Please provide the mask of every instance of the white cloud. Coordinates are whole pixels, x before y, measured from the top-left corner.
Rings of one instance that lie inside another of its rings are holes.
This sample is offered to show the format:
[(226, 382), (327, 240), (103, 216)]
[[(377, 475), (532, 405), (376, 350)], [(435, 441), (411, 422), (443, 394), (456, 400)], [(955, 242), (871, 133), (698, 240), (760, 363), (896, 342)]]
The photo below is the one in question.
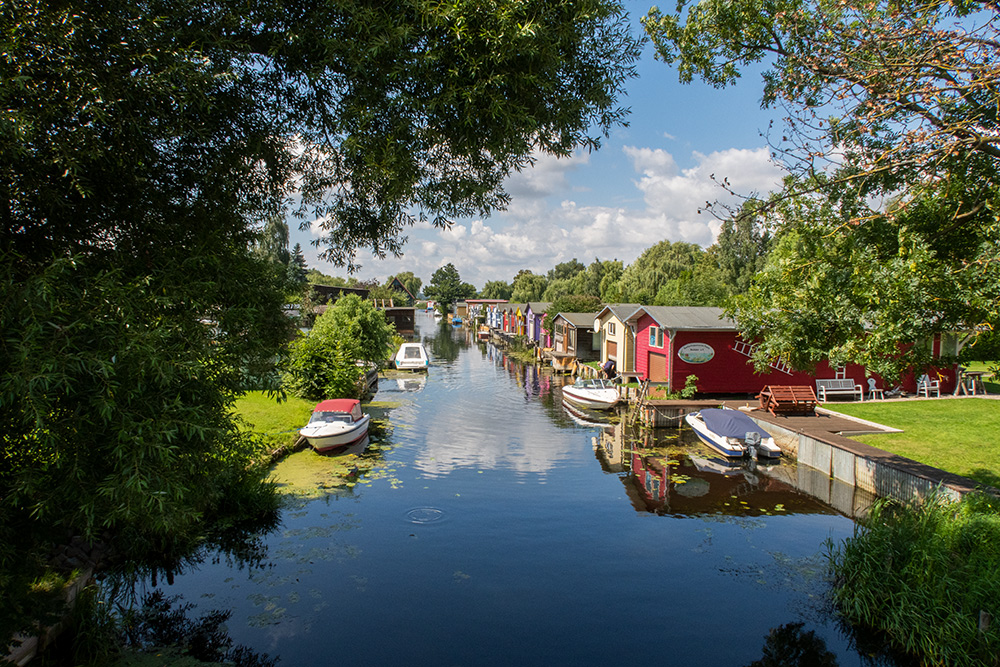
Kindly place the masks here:
[[(674, 155), (662, 149), (623, 146), (620, 153), (632, 167), (631, 174), (592, 164), (587, 154), (560, 160), (549, 156), (539, 157), (534, 167), (512, 176), (507, 184), (513, 199), (508, 210), (488, 218), (457, 222), (452, 228), (442, 231), (422, 224), (405, 231), (410, 237), (402, 258), (366, 259), (359, 253), (362, 270), (358, 277), (383, 279), (400, 271), (412, 271), (426, 282), (437, 268), (451, 261), (463, 279), (481, 288), (489, 280), (511, 280), (521, 268), (543, 273), (558, 263), (575, 258), (587, 264), (595, 258), (632, 262), (643, 250), (664, 239), (710, 245), (717, 236), (721, 224), (710, 214), (698, 212), (708, 201), (739, 202), (716, 183), (726, 178), (733, 190), (744, 194), (764, 193), (779, 186), (782, 172), (770, 162), (767, 148), (728, 150), (690, 154), (690, 168), (680, 169)], [(571, 181), (575, 175), (594, 177), (593, 169), (602, 169), (595, 177), (608, 201), (634, 200), (639, 194), (642, 203), (631, 207), (579, 203), (567, 197), (577, 193)], [(324, 273), (337, 273), (337, 269), (325, 264)]]

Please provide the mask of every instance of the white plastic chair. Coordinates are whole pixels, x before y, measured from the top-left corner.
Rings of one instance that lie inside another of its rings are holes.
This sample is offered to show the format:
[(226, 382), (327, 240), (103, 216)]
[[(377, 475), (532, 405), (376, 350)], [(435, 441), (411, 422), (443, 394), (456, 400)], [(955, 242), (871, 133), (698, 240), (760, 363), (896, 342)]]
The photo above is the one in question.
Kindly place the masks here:
[(876, 382), (874, 378), (868, 378), (867, 382), (868, 386), (868, 392), (869, 400), (880, 399), (884, 399), (884, 390), (876, 387)]
[(918, 396), (922, 394), (928, 398), (930, 397), (930, 392), (934, 392), (937, 397), (940, 397), (940, 384), (939, 380), (931, 380), (927, 374), (923, 374), (918, 380), (917, 387), (917, 394)]

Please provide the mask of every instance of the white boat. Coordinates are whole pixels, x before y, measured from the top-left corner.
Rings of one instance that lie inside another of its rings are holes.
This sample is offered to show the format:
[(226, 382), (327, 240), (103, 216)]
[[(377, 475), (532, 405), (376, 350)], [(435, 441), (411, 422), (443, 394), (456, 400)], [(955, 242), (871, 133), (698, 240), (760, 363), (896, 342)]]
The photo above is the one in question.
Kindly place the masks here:
[(611, 409), (621, 400), (617, 386), (612, 383), (601, 378), (592, 378), (588, 379), (578, 378), (573, 385), (566, 385), (562, 387), (562, 393), (564, 400), (581, 407), (593, 409)]
[(776, 458), (781, 456), (781, 449), (775, 445), (773, 437), (747, 415), (737, 410), (710, 408), (686, 415), (685, 420), (692, 428), (701, 440), (727, 457), (751, 457)]
[(325, 452), (355, 443), (367, 436), (370, 416), (362, 413), (359, 399), (328, 399), (317, 404), (308, 423), (299, 432), (317, 452)]
[(394, 364), (396, 369), (403, 370), (427, 370), (429, 366), (429, 357), (423, 345), (419, 343), (403, 343), (394, 356)]

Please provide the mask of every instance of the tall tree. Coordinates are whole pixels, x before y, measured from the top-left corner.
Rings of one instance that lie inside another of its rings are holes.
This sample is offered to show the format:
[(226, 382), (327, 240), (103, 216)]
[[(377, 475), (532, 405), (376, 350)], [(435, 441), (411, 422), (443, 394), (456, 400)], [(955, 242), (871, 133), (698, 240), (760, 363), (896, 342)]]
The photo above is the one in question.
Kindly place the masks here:
[(518, 273), (513, 282), (511, 300), (515, 302), (524, 302), (541, 301), (547, 287), (547, 281), (545, 276), (533, 274), (531, 271), (523, 270)]
[(698, 245), (681, 242), (672, 243), (667, 239), (648, 248), (630, 265), (624, 269), (619, 284), (620, 299), (625, 302), (652, 305), (657, 295), (667, 282), (679, 278), (683, 272), (690, 272), (694, 270), (705, 253)]
[(462, 282), (458, 270), (451, 262), (435, 271), (425, 291), (426, 296), (437, 301), (439, 310), (443, 313), (448, 312), (452, 304), (457, 300), (474, 297), (476, 293), (475, 287), (468, 283)]
[(512, 295), (512, 289), (511, 285), (503, 281), (487, 281), (480, 293), (481, 298), (488, 299), (498, 299), (509, 300)]
[(722, 278), (730, 287), (733, 293), (742, 293), (748, 290), (754, 276), (763, 269), (772, 243), (772, 236), (767, 228), (765, 216), (757, 213), (761, 203), (755, 199), (745, 203), (741, 211), (725, 220), (713, 250), (722, 274)]
[(296, 243), (292, 251), (290, 260), (288, 266), (287, 281), (297, 293), (307, 285), (307, 273), (308, 269), (304, 255), (300, 244)]
[(929, 0), (914, 3), (800, 0), (761, 3), (750, 0), (706, 0), (695, 5), (679, 4), (675, 13), (652, 10), (644, 22), (661, 58), (677, 65), (683, 82), (698, 76), (718, 87), (732, 83), (746, 66), (765, 61), (763, 104), (784, 107), (789, 123), (771, 144), (790, 173), (782, 191), (766, 198), (763, 210), (781, 240), (759, 281), (733, 310), (745, 335), (763, 336), (760, 355), (783, 353), (806, 364), (824, 354), (837, 361), (858, 361), (894, 375), (907, 363), (926, 363), (916, 342), (937, 332), (986, 331), (1000, 325), (995, 279), (1000, 267), (1000, 228), (996, 223), (997, 175), (1000, 170), (1000, 123), (995, 105), (1000, 93), (1000, 71), (996, 68), (1000, 23), (994, 2)]
[[(445, 226), (453, 216), (494, 210), (508, 202), (501, 184), (508, 173), (529, 163), (536, 150), (563, 156), (580, 146), (591, 147), (625, 115), (616, 103), (638, 52), (619, 3), (609, 0), (437, 4), (408, 0), (385, 3), (213, 3), (202, 0), (17, 1), (0, 4), (0, 314), (0, 444), (0, 572), (34, 571), (52, 539), (104, 537), (123, 559), (174, 557), (225, 515), (224, 508), (263, 506), (274, 496), (252, 464), (252, 449), (231, 417), (234, 398), (249, 387), (274, 386), (274, 361), (289, 332), (282, 310), (282, 277), (253, 254), (254, 232), (280, 212), (294, 193), (304, 220), (322, 220), (326, 257), (352, 266), (359, 247), (381, 254), (400, 251), (405, 227), (420, 216)], [(8, 577), (0, 576), (0, 600), (18, 599)], [(7, 637), (10, 617), (30, 624), (28, 613), (0, 618), (0, 639)]]
[(557, 264), (546, 276), (549, 282), (557, 280), (563, 280), (572, 278), (579, 273), (586, 270), (586, 266), (580, 262), (575, 258), (567, 262)]

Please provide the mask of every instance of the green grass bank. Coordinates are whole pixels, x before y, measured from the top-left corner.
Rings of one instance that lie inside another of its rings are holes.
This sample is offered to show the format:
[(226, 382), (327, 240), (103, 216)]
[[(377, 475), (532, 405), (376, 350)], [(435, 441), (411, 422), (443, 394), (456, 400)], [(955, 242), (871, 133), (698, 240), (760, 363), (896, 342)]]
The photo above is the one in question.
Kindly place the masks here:
[(855, 440), (949, 472), (967, 477), (983, 485), (1000, 488), (1000, 440), (995, 436), (1000, 430), (1000, 401), (986, 398), (963, 398), (904, 401), (875, 401), (860, 403), (829, 403), (823, 406), (828, 409), (902, 430), (902, 433), (893, 433), (852, 436)]

